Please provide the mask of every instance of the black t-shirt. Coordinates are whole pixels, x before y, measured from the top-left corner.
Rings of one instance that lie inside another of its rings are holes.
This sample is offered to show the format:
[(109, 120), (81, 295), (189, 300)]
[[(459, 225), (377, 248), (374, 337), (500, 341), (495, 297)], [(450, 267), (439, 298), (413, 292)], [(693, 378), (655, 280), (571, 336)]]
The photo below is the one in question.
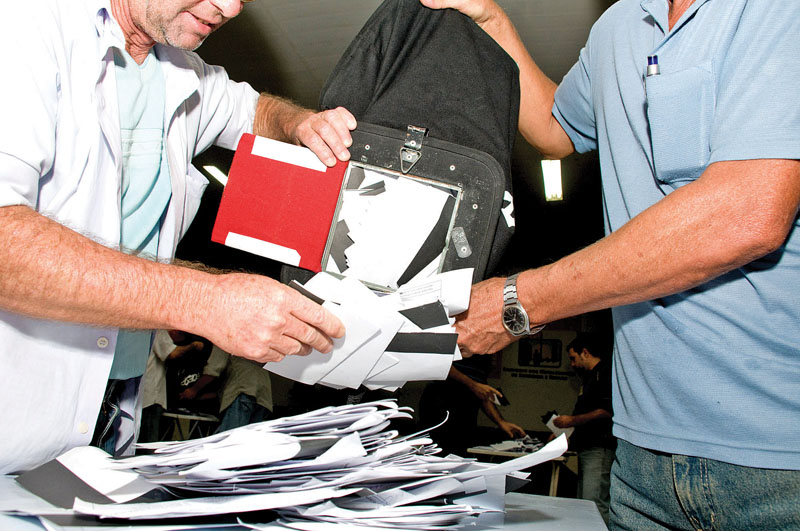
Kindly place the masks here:
[[(602, 359), (594, 368), (583, 375), (581, 392), (576, 402), (573, 415), (578, 415), (601, 409), (613, 414), (612, 400), (611, 363)], [(581, 450), (596, 447), (615, 448), (616, 440), (612, 434), (612, 418), (602, 418), (576, 427), (570, 439), (570, 449)]]
[[(183, 402), (178, 398), (181, 393), (195, 384), (203, 374), (203, 370), (211, 352), (212, 346), (208, 341), (203, 341), (204, 346), (202, 350), (191, 351), (178, 358), (166, 362), (167, 397), (168, 409), (172, 410), (183, 408), (198, 411), (206, 408), (195, 402)], [(191, 337), (181, 345), (187, 344), (199, 338)], [(212, 414), (218, 411), (207, 411)], [(209, 388), (203, 391), (210, 391)]]

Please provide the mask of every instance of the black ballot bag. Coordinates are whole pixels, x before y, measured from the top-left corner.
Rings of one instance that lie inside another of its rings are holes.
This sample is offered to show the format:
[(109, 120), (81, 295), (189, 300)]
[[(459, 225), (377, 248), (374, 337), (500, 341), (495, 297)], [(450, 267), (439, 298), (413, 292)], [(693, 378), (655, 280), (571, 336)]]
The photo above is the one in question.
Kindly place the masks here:
[[(411, 278), (416, 270), (444, 249), (441, 271), (474, 267), (474, 282), (492, 274), (513, 234), (513, 210), (510, 168), (519, 110), (519, 72), (514, 60), (468, 17), (452, 9), (431, 11), (416, 0), (386, 0), (379, 6), (345, 51), (323, 87), (319, 103), (321, 110), (343, 106), (353, 113), (359, 123), (350, 149), (352, 164), (439, 185), (453, 193), (453, 204), (446, 209), (437, 230), (432, 233), (400, 283)], [(307, 280), (313, 273), (286, 265), (281, 272), (282, 281)], [(406, 215), (414, 216), (414, 205), (410, 205)]]

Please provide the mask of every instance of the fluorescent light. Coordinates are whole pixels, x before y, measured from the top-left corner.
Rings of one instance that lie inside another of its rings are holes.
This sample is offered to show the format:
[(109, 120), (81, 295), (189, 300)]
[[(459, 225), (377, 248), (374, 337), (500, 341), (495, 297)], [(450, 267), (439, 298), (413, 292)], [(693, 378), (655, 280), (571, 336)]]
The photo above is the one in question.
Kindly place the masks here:
[(216, 166), (210, 165), (206, 165), (202, 168), (210, 175), (224, 186), (227, 184), (228, 179), (227, 175), (220, 170)]
[(543, 177), (545, 192), (545, 199), (548, 201), (558, 201), (563, 200), (561, 169), (560, 160), (542, 160), (541, 162)]

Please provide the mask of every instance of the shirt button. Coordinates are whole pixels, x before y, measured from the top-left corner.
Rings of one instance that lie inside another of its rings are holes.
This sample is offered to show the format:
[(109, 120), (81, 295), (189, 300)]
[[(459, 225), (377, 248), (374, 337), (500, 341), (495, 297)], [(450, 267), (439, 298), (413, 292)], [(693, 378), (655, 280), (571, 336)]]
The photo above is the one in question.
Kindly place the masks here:
[(97, 339), (97, 346), (100, 348), (106, 348), (109, 344), (109, 339), (105, 337), (101, 337)]
[(89, 428), (87, 423), (85, 422), (80, 422), (77, 428), (80, 434), (87, 434)]

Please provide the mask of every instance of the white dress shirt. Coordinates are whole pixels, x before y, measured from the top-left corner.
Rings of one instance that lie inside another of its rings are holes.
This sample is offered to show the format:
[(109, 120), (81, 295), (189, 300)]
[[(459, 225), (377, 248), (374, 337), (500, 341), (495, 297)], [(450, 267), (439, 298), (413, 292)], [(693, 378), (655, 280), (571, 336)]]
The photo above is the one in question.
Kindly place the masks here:
[[(109, 0), (41, 0), (16, 4), (0, 36), (0, 55), (6, 74), (0, 90), (0, 206), (26, 205), (107, 246), (118, 247), (120, 238), (121, 142), (112, 47), (124, 47), (122, 31), (111, 17)], [(0, 473), (11, 473), (32, 468), (76, 446), (90, 443), (115, 349), (117, 330), (38, 320), (0, 310), (0, 366), (4, 382), (0, 389)], [(197, 211), (207, 180), (190, 165), (193, 157), (213, 144), (233, 149), (241, 134), (252, 130), (258, 93), (245, 83), (233, 83), (222, 68), (207, 65), (194, 53), (157, 45), (155, 53), (162, 65), (166, 83), (165, 129), (173, 194), (164, 221), (158, 251), (159, 258), (170, 259)]]

